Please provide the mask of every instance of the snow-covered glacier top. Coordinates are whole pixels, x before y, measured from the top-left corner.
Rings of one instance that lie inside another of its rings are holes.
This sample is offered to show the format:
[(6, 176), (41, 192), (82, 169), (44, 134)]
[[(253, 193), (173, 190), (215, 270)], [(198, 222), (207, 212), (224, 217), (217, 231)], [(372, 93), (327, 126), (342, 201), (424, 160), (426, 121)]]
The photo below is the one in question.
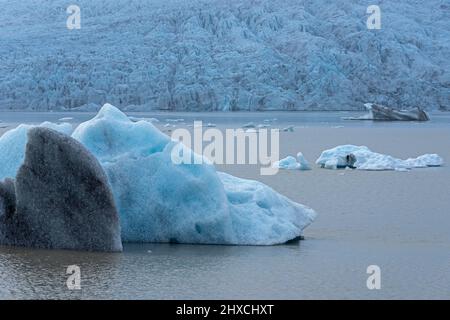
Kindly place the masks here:
[(135, 110), (161, 109), (166, 110), (325, 110), (360, 109), (366, 101), (394, 107), (421, 107), (427, 109), (450, 109), (450, 23), (450, 3), (445, 0), (414, 1), (406, 0), (387, 0), (379, 3), (381, 11), (381, 30), (367, 30), (367, 8), (374, 1), (322, 0), (199, 1), (79, 0), (76, 4), (81, 8), (81, 30), (69, 30), (66, 26), (68, 2), (62, 0), (34, 1), (1, 1), (0, 23), (0, 109), (58, 110), (79, 108), (94, 109), (108, 101), (122, 109)]

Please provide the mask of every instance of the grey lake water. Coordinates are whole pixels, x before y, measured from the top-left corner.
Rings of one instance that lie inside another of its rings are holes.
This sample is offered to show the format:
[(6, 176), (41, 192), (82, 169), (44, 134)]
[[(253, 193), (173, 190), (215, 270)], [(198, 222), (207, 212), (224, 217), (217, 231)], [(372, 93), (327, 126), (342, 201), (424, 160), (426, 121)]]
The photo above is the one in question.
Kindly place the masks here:
[[(259, 166), (239, 165), (221, 165), (218, 169), (240, 177), (260, 180), (291, 199), (314, 208), (318, 214), (316, 221), (305, 230), (305, 240), (270, 247), (161, 244), (125, 244), (123, 253), (91, 253), (68, 251), (33, 250), (21, 248), (0, 247), (0, 299), (202, 299), (410, 299), (450, 299), (450, 132), (450, 117), (448, 113), (431, 113), (432, 121), (425, 123), (374, 123), (370, 121), (346, 121), (341, 118), (361, 114), (353, 112), (345, 112), (187, 113), (132, 113), (137, 117), (154, 117), (160, 120), (156, 125), (163, 130), (167, 119), (185, 119), (175, 124), (179, 128), (198, 120), (216, 124), (218, 128), (238, 127), (250, 121), (258, 124), (272, 118), (271, 127), (295, 126), (294, 132), (281, 132), (280, 152), (282, 157), (302, 151), (309, 161), (313, 163), (323, 150), (342, 144), (366, 145), (374, 151), (402, 158), (415, 157), (424, 153), (439, 153), (447, 164), (438, 168), (417, 169), (407, 172), (384, 171), (374, 172), (351, 170), (326, 170), (315, 167), (310, 171), (281, 171), (275, 176), (260, 176)], [(0, 112), (0, 135), (20, 123), (36, 123), (72, 117), (69, 121), (75, 124), (91, 118), (94, 114), (74, 113), (26, 113)], [(66, 270), (68, 265), (78, 265), (81, 269), (81, 290), (68, 290)], [(378, 265), (381, 271), (381, 290), (367, 289), (367, 268), (371, 265)]]

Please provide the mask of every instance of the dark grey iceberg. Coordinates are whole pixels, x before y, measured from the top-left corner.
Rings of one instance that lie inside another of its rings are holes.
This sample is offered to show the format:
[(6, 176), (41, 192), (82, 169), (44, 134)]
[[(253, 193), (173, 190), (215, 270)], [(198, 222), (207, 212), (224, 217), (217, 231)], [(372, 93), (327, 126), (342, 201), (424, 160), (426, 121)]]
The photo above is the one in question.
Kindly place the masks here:
[(423, 110), (419, 108), (413, 108), (406, 110), (400, 110), (372, 103), (368, 103), (364, 105), (368, 109), (369, 113), (360, 117), (356, 117), (344, 118), (347, 120), (362, 120), (385, 121), (428, 121), (429, 117), (427, 113)]
[(2, 244), (37, 248), (87, 250), (92, 251), (122, 251), (119, 217), (107, 177), (97, 160), (85, 147), (71, 137), (47, 128), (36, 127), (29, 131), (25, 159), (17, 174), (15, 182), (7, 181), (0, 186), (0, 240)]

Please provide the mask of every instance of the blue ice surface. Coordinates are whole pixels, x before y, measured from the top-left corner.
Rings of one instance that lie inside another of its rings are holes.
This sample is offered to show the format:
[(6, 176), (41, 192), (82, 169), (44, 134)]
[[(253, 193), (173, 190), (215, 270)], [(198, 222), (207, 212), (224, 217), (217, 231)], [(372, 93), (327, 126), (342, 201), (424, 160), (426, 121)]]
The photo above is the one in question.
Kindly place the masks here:
[[(145, 121), (132, 122), (123, 112), (107, 103), (94, 118), (79, 125), (71, 136), (80, 141), (97, 157), (107, 173), (120, 214), (122, 234), (122, 240), (126, 242), (165, 242), (215, 244), (270, 245), (283, 243), (303, 235), (303, 229), (311, 223), (316, 215), (312, 209), (292, 201), (260, 182), (238, 178), (225, 173), (217, 172), (214, 166), (206, 162), (201, 164), (177, 164), (172, 161), (171, 155), (174, 148), (180, 148), (179, 141), (173, 141), (150, 123)], [(193, 157), (200, 157), (184, 147), (184, 152), (191, 152)]]
[[(175, 110), (179, 111), (286, 110), (361, 110), (366, 101), (406, 109), (417, 106), (429, 110), (450, 109), (450, 59), (449, 0), (410, 1), (326, 0), (302, 1), (270, 0), (246, 1), (200, 0), (80, 0), (74, 1), (81, 9), (81, 29), (68, 31), (65, 24), (68, 0), (35, 1), (2, 1), (0, 13), (0, 110), (73, 110), (96, 111), (106, 99), (126, 111)], [(366, 13), (369, 5), (380, 3), (382, 26), (380, 30), (368, 30), (366, 24), (370, 15)]]
[[(25, 156), (25, 149), (27, 141), (27, 134), (29, 130), (36, 126), (32, 125), (22, 124), (17, 127), (8, 131), (0, 137), (0, 181), (6, 178), (15, 178), (17, 171), (24, 160)], [(69, 135), (73, 129), (71, 124), (67, 123), (56, 124), (49, 122), (44, 122), (38, 126), (50, 128)]]

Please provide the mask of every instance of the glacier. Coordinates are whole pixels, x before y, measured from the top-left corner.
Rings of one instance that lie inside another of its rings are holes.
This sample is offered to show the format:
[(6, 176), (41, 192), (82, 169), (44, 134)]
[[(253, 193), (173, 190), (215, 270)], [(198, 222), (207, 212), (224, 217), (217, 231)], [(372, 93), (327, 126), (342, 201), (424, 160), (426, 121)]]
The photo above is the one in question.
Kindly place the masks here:
[(260, 182), (242, 179), (218, 171), (205, 159), (202, 164), (177, 164), (172, 161), (173, 150), (187, 152), (193, 157), (201, 157), (165, 135), (147, 121), (132, 121), (123, 113), (112, 105), (106, 104), (94, 118), (79, 125), (73, 132), (72, 137), (79, 141), (98, 158), (108, 176), (120, 214), (122, 234), (122, 240), (126, 242), (156, 242), (255, 245), (269, 245), (283, 243), (302, 236), (303, 229), (311, 223), (316, 215), (312, 209), (292, 201)]
[[(106, 103), (94, 118), (79, 125), (73, 132), (70, 124), (57, 125), (44, 122), (41, 126), (58, 130), (65, 134), (69, 134), (95, 156), (106, 173), (120, 217), (121, 237), (123, 242), (155, 242), (245, 245), (271, 245), (283, 243), (301, 237), (304, 229), (314, 220), (316, 214), (312, 209), (294, 202), (260, 182), (238, 178), (219, 171), (205, 158), (201, 164), (176, 164), (172, 158), (174, 152), (187, 152), (193, 157), (201, 157), (177, 141), (172, 140), (160, 131), (149, 121), (129, 118), (117, 108)], [(0, 139), (0, 165), (1, 170), (0, 181), (6, 178), (14, 178), (24, 160), (27, 141), (27, 134), (31, 129), (39, 126), (21, 125), (4, 134)]]
[(172, 110), (183, 111), (226, 110), (362, 110), (366, 101), (397, 108), (450, 109), (450, 5), (447, 0), (412, 1), (408, 0), (386, 0), (379, 3), (381, 11), (381, 30), (367, 30), (367, 7), (375, 3), (365, 0), (264, 0), (256, 1), (234, 0), (159, 0), (155, 1), (135, 0), (79, 0), (76, 4), (81, 8), (81, 30), (68, 30), (66, 26), (68, 3), (62, 0), (47, 0), (38, 4), (33, 1), (2, 1), (0, 15), (0, 110), (75, 110), (98, 111), (106, 100), (124, 110)]
[(316, 163), (322, 167), (329, 169), (334, 169), (343, 168), (350, 166), (360, 170), (368, 170), (373, 171), (390, 170), (403, 171), (415, 168), (421, 168), (441, 166), (444, 164), (443, 158), (436, 154), (425, 154), (415, 158), (411, 158), (404, 160), (396, 158), (391, 156), (373, 152), (366, 146), (344, 145), (323, 151)]

